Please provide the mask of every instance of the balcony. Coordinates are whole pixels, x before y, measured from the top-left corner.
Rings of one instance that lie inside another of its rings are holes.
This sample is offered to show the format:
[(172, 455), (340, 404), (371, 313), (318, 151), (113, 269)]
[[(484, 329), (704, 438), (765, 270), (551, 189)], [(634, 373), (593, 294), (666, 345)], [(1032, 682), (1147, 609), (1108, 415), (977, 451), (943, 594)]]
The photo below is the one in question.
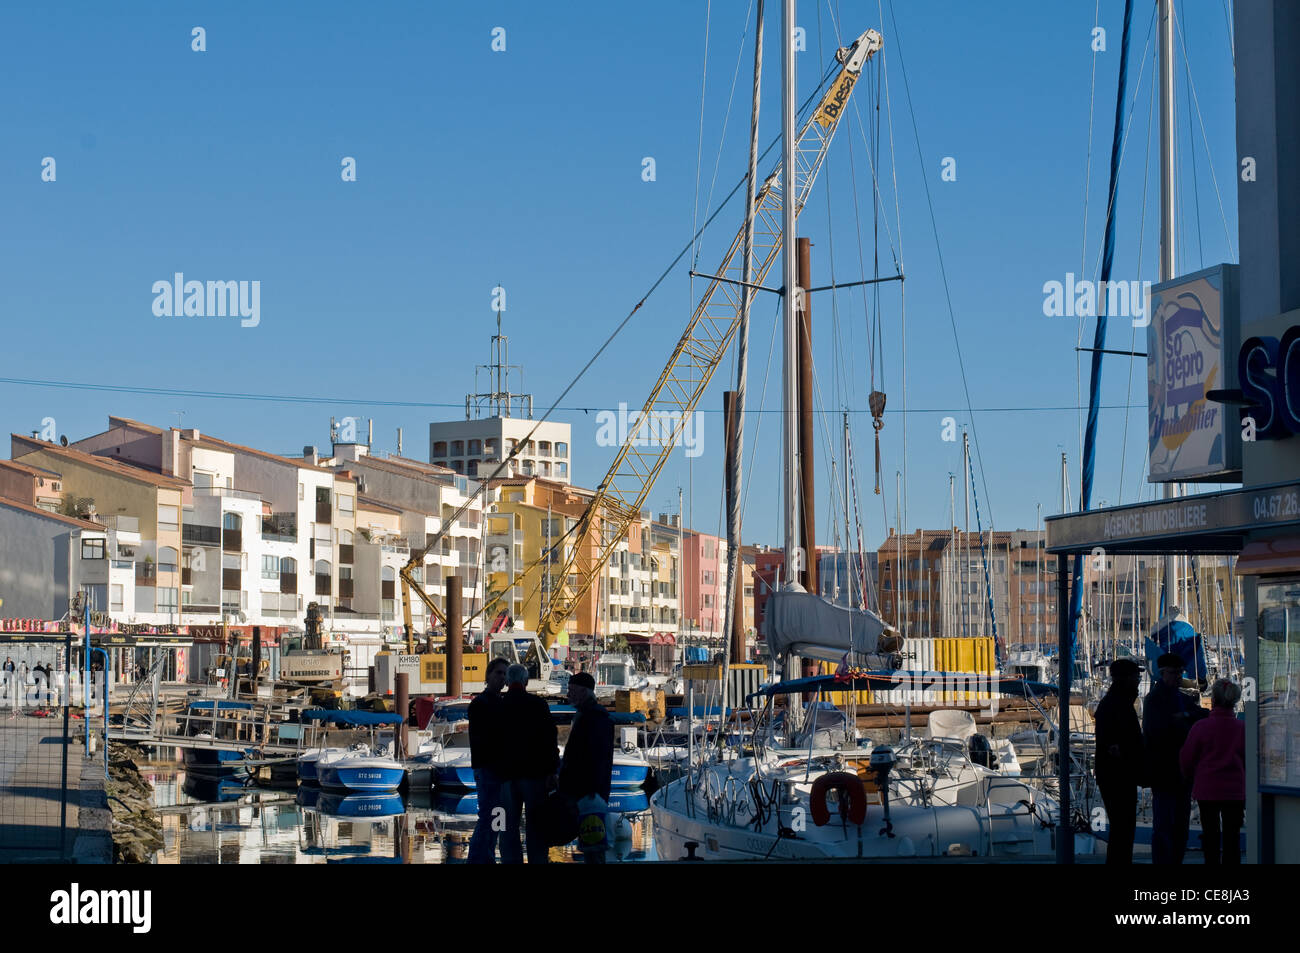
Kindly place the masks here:
[(289, 514), (281, 513), (262, 518), (262, 524), (261, 537), (265, 541), (296, 543), (298, 539), (296, 514)]
[(185, 522), (182, 527), (182, 540), (186, 543), (214, 545), (219, 545), (221, 538), (221, 527)]
[(217, 486), (194, 486), (193, 490), (194, 496), (215, 497), (237, 499), (260, 502), (262, 499), (259, 493), (249, 491)]
[(136, 584), (139, 585), (151, 586), (156, 585), (157, 573), (156, 564), (150, 561), (135, 563), (136, 574)]

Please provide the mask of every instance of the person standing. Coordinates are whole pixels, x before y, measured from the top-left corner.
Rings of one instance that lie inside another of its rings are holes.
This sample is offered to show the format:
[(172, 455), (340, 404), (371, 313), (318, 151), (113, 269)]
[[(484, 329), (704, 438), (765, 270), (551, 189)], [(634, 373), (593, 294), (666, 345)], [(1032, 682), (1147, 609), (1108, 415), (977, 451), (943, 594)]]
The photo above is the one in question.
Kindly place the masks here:
[(1245, 804), (1245, 724), (1235, 717), (1235, 706), (1241, 695), (1241, 689), (1229, 679), (1218, 679), (1211, 690), (1212, 708), (1209, 716), (1191, 727), (1180, 755), (1180, 766), (1200, 809), (1204, 861), (1206, 865), (1240, 865), (1240, 831), (1243, 823)]
[(1192, 724), (1202, 710), (1180, 690), (1184, 661), (1178, 654), (1166, 653), (1156, 660), (1160, 679), (1146, 696), (1143, 717), (1143, 735), (1147, 758), (1147, 771), (1153, 794), (1152, 862), (1156, 864), (1181, 864), (1185, 853), (1189, 826), (1191, 793), (1182, 776), (1179, 755)]
[(1141, 782), (1144, 755), (1142, 731), (1134, 706), (1139, 692), (1141, 669), (1130, 659), (1121, 658), (1110, 664), (1111, 686), (1098, 705), (1095, 715), (1095, 772), (1108, 820), (1106, 860), (1107, 864), (1131, 864), (1136, 825), (1137, 789)]
[(505, 810), (505, 831), (501, 846), (502, 863), (523, 863), (523, 852), (520, 839), (521, 814), (527, 812), (527, 857), (530, 864), (547, 863), (550, 857), (544, 820), (548, 783), (554, 778), (558, 760), (557, 730), (549, 706), (544, 699), (528, 692), (529, 668), (520, 664), (512, 664), (506, 671), (507, 690), (502, 702), (502, 721), (506, 742), (503, 799)]
[[(594, 677), (582, 671), (570, 680), (568, 690), (569, 701), (578, 710), (568, 738), (558, 780), (559, 791), (576, 802), (595, 795), (608, 802), (610, 795), (613, 752), (613, 723), (605, 709), (596, 701)], [(604, 848), (597, 850), (583, 850), (585, 863), (605, 863)]]
[(505, 738), (501, 715), (505, 681), (508, 662), (498, 656), (489, 662), (485, 674), (486, 689), (477, 695), (468, 707), (469, 733), (471, 752), (471, 764), (476, 784), (478, 819), (469, 845), (467, 862), (473, 864), (491, 864), (495, 862), (498, 835), (503, 828), (498, 822), (503, 816), (502, 793), (505, 753)]

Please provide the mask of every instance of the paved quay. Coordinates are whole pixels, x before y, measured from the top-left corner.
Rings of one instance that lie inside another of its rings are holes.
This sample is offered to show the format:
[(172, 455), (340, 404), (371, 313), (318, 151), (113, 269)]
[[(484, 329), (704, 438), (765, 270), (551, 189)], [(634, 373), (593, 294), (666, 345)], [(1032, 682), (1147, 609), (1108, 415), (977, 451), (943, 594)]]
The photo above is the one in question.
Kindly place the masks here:
[(107, 800), (102, 752), (86, 758), (82, 741), (84, 726), (80, 718), (69, 721), (71, 741), (68, 747), (66, 805), (64, 797), (63, 740), (63, 718), (38, 718), (22, 712), (7, 712), (0, 713), (0, 863), (37, 863), (46, 862), (111, 863), (113, 849), (111, 835), (112, 819)]

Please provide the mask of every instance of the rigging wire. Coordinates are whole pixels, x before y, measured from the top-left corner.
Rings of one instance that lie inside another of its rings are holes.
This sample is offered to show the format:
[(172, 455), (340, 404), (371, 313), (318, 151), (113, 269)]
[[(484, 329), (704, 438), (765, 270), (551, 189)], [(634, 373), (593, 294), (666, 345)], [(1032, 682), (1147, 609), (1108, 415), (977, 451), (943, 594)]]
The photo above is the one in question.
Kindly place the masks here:
[[(1138, 253), (1136, 274), (1141, 276), (1143, 255), (1145, 246), (1144, 239), (1151, 155), (1151, 132), (1156, 108), (1155, 99), (1156, 83), (1152, 82), (1150, 89), (1146, 145), (1146, 154), (1143, 165), (1143, 186), (1141, 208), (1138, 232)], [(1119, 486), (1117, 498), (1121, 506), (1124, 501), (1123, 492), (1130, 413), (1126, 410), (1124, 415), (1123, 436), (1121, 442), (1121, 456)], [(1126, 391), (1127, 400), (1132, 401), (1133, 374), (1135, 361), (1128, 361), (1128, 375)], [(1130, 352), (1135, 350), (1137, 325), (1131, 321)]]
[[(1210, 145), (1194, 81), (1191, 76), (1191, 68), (1180, 18), (1176, 18), (1175, 22), (1186, 68), (1187, 81), (1192, 93), (1192, 99), (1202, 136), (1202, 141), (1207, 153), (1207, 161), (1223, 224), (1230, 258), (1236, 257), (1230, 229), (1224, 207), (1222, 194), (1214, 167)], [(1234, 73), (1235, 71), (1235, 51), (1234, 53)]]
[[(975, 452), (980, 465), (980, 479), (983, 484), (990, 511), (990, 529), (996, 525), (992, 510), (991, 496), (987, 484), (987, 472), (983, 463), (962, 349), (943, 257), (933, 200), (928, 177), (924, 173), (924, 162), (914, 108), (910, 94), (910, 84), (907, 77), (904, 55), (891, 1), (890, 18), (899, 52), (900, 68), (919, 159), (922, 167), (921, 179), (925, 190), (947, 309), (956, 347), (957, 359), (968, 412), (970, 417), (972, 435), (975, 439)], [(906, 413), (906, 383), (904, 375), (904, 413)], [(906, 427), (904, 427), (904, 444), (906, 444)], [(904, 450), (904, 467), (906, 464), (906, 451)]]

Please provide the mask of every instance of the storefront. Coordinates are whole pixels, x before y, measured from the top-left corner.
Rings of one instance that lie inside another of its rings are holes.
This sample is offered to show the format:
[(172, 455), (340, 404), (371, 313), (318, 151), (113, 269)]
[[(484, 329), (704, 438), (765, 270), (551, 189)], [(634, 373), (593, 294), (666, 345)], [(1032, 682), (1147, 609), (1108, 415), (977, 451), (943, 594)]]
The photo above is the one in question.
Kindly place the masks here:
[[(1084, 558), (1166, 554), (1178, 556), (1220, 555), (1237, 556), (1235, 570), (1244, 582), (1246, 674), (1242, 700), (1247, 730), (1247, 860), (1254, 862), (1300, 862), (1300, 481), (1052, 517), (1047, 520), (1047, 552), (1058, 557), (1058, 604), (1069, 610), (1070, 556)], [(1059, 616), (1061, 652), (1068, 651), (1068, 610)]]

